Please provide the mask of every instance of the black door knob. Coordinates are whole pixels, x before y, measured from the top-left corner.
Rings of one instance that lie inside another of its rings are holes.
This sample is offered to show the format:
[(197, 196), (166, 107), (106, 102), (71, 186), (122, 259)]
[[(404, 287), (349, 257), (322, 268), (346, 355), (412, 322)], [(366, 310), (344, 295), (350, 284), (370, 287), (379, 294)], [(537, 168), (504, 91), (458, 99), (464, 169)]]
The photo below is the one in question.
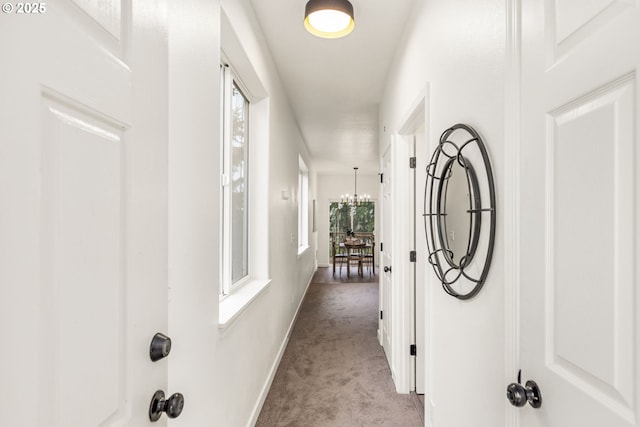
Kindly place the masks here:
[(161, 333), (156, 333), (153, 338), (150, 345), (150, 357), (153, 362), (160, 360), (163, 358), (168, 356), (171, 350), (171, 339), (167, 336)]
[(507, 397), (509, 401), (513, 406), (520, 407), (524, 406), (528, 401), (525, 388), (521, 384), (513, 383), (507, 387)]
[(153, 423), (159, 420), (163, 412), (165, 412), (169, 418), (177, 418), (181, 413), (184, 406), (184, 396), (180, 393), (175, 393), (168, 398), (170, 399), (165, 399), (165, 395), (162, 390), (158, 390), (154, 394), (151, 401), (149, 409), (149, 418)]
[(384, 272), (391, 272), (391, 266), (384, 266)]
[(527, 402), (534, 408), (540, 408), (542, 402), (540, 389), (534, 381), (528, 380), (524, 386), (519, 383), (512, 383), (507, 388), (507, 398), (512, 405), (518, 407), (523, 407)]

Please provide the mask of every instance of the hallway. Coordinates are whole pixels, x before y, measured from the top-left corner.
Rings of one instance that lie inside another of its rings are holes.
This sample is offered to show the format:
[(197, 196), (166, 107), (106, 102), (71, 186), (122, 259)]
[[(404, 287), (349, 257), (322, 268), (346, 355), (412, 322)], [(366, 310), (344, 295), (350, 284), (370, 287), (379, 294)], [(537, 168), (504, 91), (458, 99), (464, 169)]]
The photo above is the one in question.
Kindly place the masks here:
[[(0, 201), (0, 331), (4, 350), (0, 359), (2, 426), (46, 427), (147, 426), (193, 427), (422, 425), (416, 407), (424, 410), (424, 427), (640, 427), (640, 0), (396, 0), (392, 2), (360, 0), (77, 0), (28, 3), (5, 1), (0, 18), (0, 49), (4, 65), (0, 82)], [(306, 30), (307, 6), (325, 1), (353, 5), (353, 32), (340, 38), (322, 39)], [(378, 276), (332, 275), (327, 269), (347, 235), (370, 235), (347, 250), (366, 252), (377, 264)], [(474, 130), (471, 138), (450, 138), (452, 128)], [(413, 390), (425, 399), (414, 405)]]
[(366, 273), (362, 282), (340, 282), (340, 276), (332, 277), (330, 268), (318, 268), (307, 293), (287, 347), (256, 425), (261, 427), (282, 426), (423, 426), (411, 396), (396, 393), (384, 353), (376, 338), (378, 301), (378, 284), (377, 275), (370, 277)]

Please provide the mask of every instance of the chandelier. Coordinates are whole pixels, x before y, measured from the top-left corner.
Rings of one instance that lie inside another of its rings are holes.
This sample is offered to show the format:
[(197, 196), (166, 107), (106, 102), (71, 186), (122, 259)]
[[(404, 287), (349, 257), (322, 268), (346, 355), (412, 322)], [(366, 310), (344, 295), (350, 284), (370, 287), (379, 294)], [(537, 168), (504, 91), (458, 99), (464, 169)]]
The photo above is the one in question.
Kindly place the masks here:
[(358, 167), (354, 167), (354, 193), (351, 197), (349, 194), (341, 195), (341, 203), (346, 204), (352, 207), (358, 206), (364, 203), (370, 202), (370, 196), (367, 194), (360, 196), (357, 193), (357, 173)]

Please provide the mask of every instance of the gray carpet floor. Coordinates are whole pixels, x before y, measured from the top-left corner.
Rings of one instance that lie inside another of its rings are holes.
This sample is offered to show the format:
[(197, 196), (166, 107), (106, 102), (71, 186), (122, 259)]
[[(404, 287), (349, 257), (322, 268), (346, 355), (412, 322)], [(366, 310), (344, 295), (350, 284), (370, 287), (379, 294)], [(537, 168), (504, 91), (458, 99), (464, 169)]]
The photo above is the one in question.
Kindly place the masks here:
[(377, 341), (378, 295), (378, 284), (375, 276), (366, 283), (341, 283), (328, 279), (327, 271), (319, 271), (309, 288), (271, 388), (256, 424), (259, 427), (286, 426), (322, 427), (329, 426), (423, 426), (419, 414), (410, 396), (396, 393), (389, 368), (382, 348)]

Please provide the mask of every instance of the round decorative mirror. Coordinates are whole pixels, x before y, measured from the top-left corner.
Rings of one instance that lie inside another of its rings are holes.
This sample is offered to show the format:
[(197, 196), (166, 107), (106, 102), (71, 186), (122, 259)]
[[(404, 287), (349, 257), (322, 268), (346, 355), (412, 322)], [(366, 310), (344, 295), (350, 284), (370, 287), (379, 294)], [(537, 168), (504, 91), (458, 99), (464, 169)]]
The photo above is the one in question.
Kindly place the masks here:
[(447, 293), (459, 299), (469, 299), (476, 295), (482, 287), (486, 278), (491, 261), (495, 237), (495, 192), (492, 171), (487, 152), (482, 139), (473, 128), (463, 124), (458, 124), (444, 131), (428, 165), (425, 189), (424, 212), (425, 230), (429, 252), (428, 260)]

